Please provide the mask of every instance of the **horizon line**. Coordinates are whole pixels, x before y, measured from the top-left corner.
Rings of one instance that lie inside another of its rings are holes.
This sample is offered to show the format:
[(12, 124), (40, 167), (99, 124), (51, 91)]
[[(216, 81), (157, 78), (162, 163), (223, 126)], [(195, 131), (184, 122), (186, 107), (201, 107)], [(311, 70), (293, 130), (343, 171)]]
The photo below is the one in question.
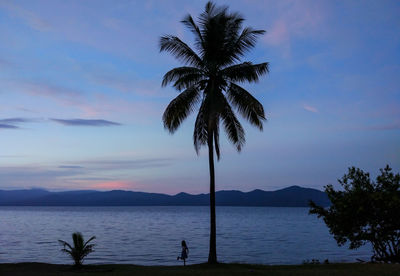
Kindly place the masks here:
[[(109, 190), (82, 189), (72, 190), (49, 190), (45, 188), (37, 187), (33, 187), (31, 188), (22, 188), (8, 189), (4, 189), (0, 188), (0, 191), (5, 191), (9, 192), (14, 191), (25, 191), (40, 190), (45, 191), (51, 193), (76, 192), (83, 192), (87, 191), (96, 192), (111, 192), (116, 191), (129, 192), (140, 193), (157, 194), (161, 194), (166, 195), (175, 196), (179, 194), (198, 195), (206, 195), (210, 193), (194, 193), (180, 192), (173, 194), (172, 194), (157, 192), (136, 191), (132, 190), (115, 189)], [(303, 187), (298, 185), (292, 185), (283, 188), (279, 188), (275, 190), (265, 190), (257, 188), (246, 192), (246, 191), (237, 190), (231, 189), (233, 190), (218, 190), (215, 192), (235, 192), (248, 193), (256, 191), (270, 192), (274, 192), (287, 189), (290, 188), (295, 188), (310, 189), (317, 190), (322, 192), (324, 191), (316, 188), (307, 187)]]

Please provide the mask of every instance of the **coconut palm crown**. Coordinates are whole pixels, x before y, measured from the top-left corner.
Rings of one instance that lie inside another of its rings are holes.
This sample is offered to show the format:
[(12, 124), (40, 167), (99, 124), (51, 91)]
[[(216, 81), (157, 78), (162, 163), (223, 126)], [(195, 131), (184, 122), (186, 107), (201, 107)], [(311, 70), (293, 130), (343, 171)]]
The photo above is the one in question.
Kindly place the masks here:
[(163, 78), (162, 87), (171, 83), (180, 93), (167, 107), (163, 115), (164, 126), (170, 133), (174, 133), (185, 119), (194, 111), (198, 110), (194, 128), (193, 138), (195, 150), (198, 154), (201, 147), (207, 145), (209, 152), (210, 178), (210, 208), (211, 218), (209, 263), (217, 263), (216, 246), (215, 198), (214, 149), (218, 160), (220, 159), (220, 147), (219, 143), (220, 125), (222, 125), (230, 142), (240, 151), (245, 143), (245, 132), (235, 113), (234, 109), (253, 125), (262, 130), (265, 117), (263, 105), (239, 84), (247, 82), (257, 82), (261, 76), (269, 72), (268, 63), (255, 64), (241, 60), (246, 53), (255, 46), (258, 36), (264, 34), (265, 30), (256, 30), (250, 27), (243, 27), (244, 18), (239, 13), (230, 13), (225, 5), (220, 7), (208, 1), (205, 7), (205, 11), (199, 15), (197, 23), (189, 13), (181, 22), (194, 34), (194, 49), (173, 34), (160, 37), (160, 51), (166, 51), (182, 62), (184, 66), (175, 68), (167, 72)]
[(59, 240), (59, 242), (64, 248), (60, 250), (70, 255), (73, 260), (74, 260), (75, 266), (81, 266), (83, 262), (83, 259), (90, 253), (94, 251), (93, 248), (96, 244), (88, 244), (97, 237), (93, 236), (90, 239), (85, 242), (84, 241), (83, 235), (79, 232), (72, 233), (73, 245), (72, 247), (69, 243), (62, 240)]

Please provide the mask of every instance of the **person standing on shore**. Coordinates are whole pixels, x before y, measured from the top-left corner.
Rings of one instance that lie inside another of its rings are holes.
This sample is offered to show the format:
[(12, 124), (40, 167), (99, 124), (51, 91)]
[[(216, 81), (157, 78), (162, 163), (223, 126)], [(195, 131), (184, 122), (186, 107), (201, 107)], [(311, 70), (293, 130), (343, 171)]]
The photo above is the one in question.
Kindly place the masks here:
[(181, 254), (181, 256), (179, 256), (178, 255), (177, 260), (183, 260), (184, 262), (184, 267), (186, 264), (186, 259), (188, 258), (189, 250), (185, 241), (186, 240), (182, 240), (181, 245), (182, 249)]

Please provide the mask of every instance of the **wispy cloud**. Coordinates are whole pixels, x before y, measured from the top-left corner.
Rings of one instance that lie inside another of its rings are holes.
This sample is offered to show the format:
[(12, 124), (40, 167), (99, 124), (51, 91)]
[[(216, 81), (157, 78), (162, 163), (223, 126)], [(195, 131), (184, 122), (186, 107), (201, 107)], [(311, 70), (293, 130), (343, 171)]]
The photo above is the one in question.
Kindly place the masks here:
[(0, 158), (20, 158), (27, 157), (25, 155), (0, 155)]
[(58, 119), (52, 118), (51, 120), (60, 124), (70, 126), (92, 126), (96, 127), (109, 126), (115, 126), (122, 125), (119, 123), (101, 119)]
[(0, 187), (3, 187), (3, 185), (11, 186), (15, 188), (27, 188), (31, 186), (44, 187), (52, 187), (61, 186), (69, 183), (68, 178), (70, 177), (77, 176), (78, 173), (74, 170), (58, 170), (50, 167), (40, 166), (0, 166)]
[(41, 96), (54, 97), (58, 97), (61, 95), (68, 98), (73, 97), (75, 98), (81, 96), (82, 92), (72, 89), (44, 82), (30, 82), (26, 81), (28, 82), (23, 83), (28, 93), (31, 94)]
[(145, 80), (139, 79), (134, 75), (111, 70), (100, 72), (91, 73), (83, 68), (84, 73), (90, 81), (96, 84), (110, 88), (119, 92), (128, 93), (149, 97), (155, 97), (153, 96), (162, 97), (167, 95), (161, 92), (160, 80)]
[(316, 113), (318, 113), (319, 112), (317, 108), (313, 106), (305, 104), (303, 105), (303, 109), (309, 112)]
[(84, 93), (83, 91), (80, 91), (59, 85), (56, 85), (48, 81), (38, 80), (32, 81), (19, 78), (8, 80), (2, 80), (2, 88), (10, 92), (18, 93), (22, 93), (28, 95), (38, 96), (51, 99), (60, 102), (61, 104), (69, 106), (74, 105), (76, 106), (82, 104), (83, 101), (82, 97)]
[(10, 67), (14, 65), (9, 61), (5, 59), (0, 57), (0, 68), (5, 67)]
[(115, 159), (106, 160), (90, 160), (79, 162), (93, 168), (104, 170), (122, 170), (127, 169), (127, 170), (147, 168), (151, 168), (162, 167), (167, 166), (171, 164), (172, 159), (166, 158), (148, 158), (144, 159), (122, 160)]
[(365, 128), (368, 130), (400, 130), (400, 122), (394, 122), (396, 123), (386, 124), (372, 126)]
[(5, 124), (1, 124), (0, 122), (0, 129), (17, 129), (20, 127), (13, 125)]
[(269, 45), (278, 47), (282, 50), (285, 57), (289, 57), (291, 53), (291, 44), (295, 38), (299, 38), (312, 36), (316, 34), (321, 34), (320, 30), (322, 29), (325, 18), (325, 9), (324, 4), (317, 1), (279, 1), (276, 5), (276, 14), (280, 15), (268, 30), (268, 33), (263, 38), (264, 42)]
[(4, 119), (0, 119), (0, 129), (18, 129), (21, 128), (17, 125), (23, 123), (31, 122), (35, 121), (33, 119), (25, 118), (8, 118)]
[(4, 8), (8, 11), (11, 16), (18, 18), (24, 21), (27, 25), (36, 30), (43, 31), (47, 31), (51, 29), (50, 24), (43, 19), (35, 13), (22, 7), (17, 5), (11, 1), (7, 2), (8, 1), (0, 1), (0, 7)]
[(84, 167), (76, 165), (61, 165), (57, 168), (66, 169), (83, 169)]
[(127, 189), (129, 190), (139, 188), (139, 181), (142, 181), (140, 175), (136, 170), (141, 170), (154, 169), (170, 165), (172, 159), (164, 158), (130, 159), (111, 159), (82, 160), (84, 161), (64, 162), (60, 166), (47, 165), (32, 165), (10, 166), (0, 166), (0, 189), (5, 187), (6, 183), (7, 187), (20, 188), (27, 188), (31, 186), (42, 187), (48, 189), (101, 189), (105, 190), (116, 189)]
[[(69, 109), (74, 108), (78, 115), (84, 117), (95, 117), (114, 116), (118, 113), (122, 117), (128, 117), (141, 122), (147, 122), (152, 119), (160, 116), (160, 108), (164, 108), (163, 104), (149, 100), (132, 100), (132, 98), (122, 99), (113, 97), (99, 93), (86, 92), (86, 91), (55, 84), (50, 81), (43, 80), (37, 81), (32, 81), (21, 79), (13, 80), (2, 80), (1, 83), (3, 89), (12, 93), (21, 93), (30, 96), (39, 96), (61, 104), (63, 109), (65, 107)], [(140, 84), (133, 85), (135, 88), (133, 93), (142, 96), (156, 95), (157, 91), (154, 83), (150, 82), (148, 85)], [(25, 113), (33, 110), (24, 109)], [(57, 112), (61, 110), (57, 108), (53, 112)], [(124, 93), (124, 88), (119, 91)]]
[(27, 118), (23, 118), (15, 117), (17, 118), (12, 118), (0, 119), (0, 123), (11, 124), (23, 123), (27, 122), (31, 122), (34, 120), (32, 119)]
[(268, 37), (267, 35), (264, 40), (269, 44), (275, 46), (282, 45), (280, 44), (289, 42), (290, 36), (290, 35), (287, 24), (282, 20), (277, 20), (271, 28), (268, 33)]
[[(50, 118), (50, 120), (63, 125), (70, 126), (91, 126), (95, 127), (112, 126), (118, 126), (122, 124), (115, 122), (102, 119), (62, 119)], [(33, 122), (40, 121), (39, 119), (25, 118), (21, 118), (17, 117), (15, 118), (10, 118), (0, 119), (0, 129), (20, 129), (19, 124)]]
[[(156, 24), (161, 21), (162, 14), (150, 20), (145, 20), (145, 14), (142, 7), (145, 3), (137, 2), (129, 4), (113, 4), (111, 8), (96, 10), (91, 2), (69, 2), (62, 6), (61, 11), (54, 11), (60, 5), (55, 2), (38, 1), (36, 4), (16, 3), (16, 1), (0, 1), (0, 7), (4, 8), (10, 16), (17, 19), (34, 30), (50, 34), (57, 39), (76, 42), (91, 47), (98, 50), (120, 56), (131, 57), (145, 61), (153, 60), (154, 63), (159, 62), (159, 58), (151, 58), (144, 56), (151, 44), (155, 49), (156, 39), (154, 24), (163, 27), (167, 24)], [(114, 12), (119, 10), (120, 18), (127, 16), (133, 19), (125, 20), (115, 17)], [(135, 22), (140, 22), (139, 28), (132, 27)], [(142, 29), (150, 30), (145, 32), (141, 32)], [(162, 6), (161, 1), (157, 6)], [(136, 38), (140, 36), (141, 40)]]
[(37, 111), (23, 107), (16, 107), (16, 110), (25, 112), (30, 113), (38, 113), (38, 111)]

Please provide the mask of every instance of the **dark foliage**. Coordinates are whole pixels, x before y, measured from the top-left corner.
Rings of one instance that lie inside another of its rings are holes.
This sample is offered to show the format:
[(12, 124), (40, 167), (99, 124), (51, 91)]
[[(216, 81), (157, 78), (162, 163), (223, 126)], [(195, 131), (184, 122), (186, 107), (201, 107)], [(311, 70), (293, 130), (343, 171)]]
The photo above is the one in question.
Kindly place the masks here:
[(262, 130), (262, 123), (265, 118), (263, 106), (247, 91), (237, 84), (247, 82), (257, 82), (260, 76), (268, 73), (268, 63), (254, 64), (250, 62), (241, 62), (241, 59), (247, 51), (254, 47), (258, 36), (264, 33), (264, 31), (241, 26), (244, 20), (238, 13), (229, 13), (226, 7), (218, 7), (209, 1), (206, 6), (205, 11), (199, 17), (197, 24), (190, 14), (185, 17), (182, 23), (191, 30), (195, 37), (195, 51), (177, 37), (169, 34), (160, 38), (160, 51), (167, 51), (185, 64), (185, 66), (172, 69), (164, 75), (162, 85), (166, 86), (170, 83), (178, 90), (182, 92), (169, 104), (164, 113), (163, 120), (165, 128), (174, 133), (183, 121), (191, 113), (198, 109), (198, 115), (196, 120), (193, 138), (196, 151), (202, 146), (207, 144), (210, 135), (215, 142), (215, 148), (218, 159), (220, 155), (218, 144), (219, 138), (219, 124), (222, 123), (229, 139), (236, 147), (240, 151), (245, 141), (244, 130), (232, 109), (231, 105), (246, 119), (252, 124)]
[(93, 248), (96, 244), (88, 244), (97, 237), (93, 236), (90, 239), (85, 242), (83, 237), (81, 233), (78, 232), (72, 233), (73, 245), (72, 247), (69, 243), (59, 239), (59, 243), (64, 247), (60, 250), (70, 255), (70, 257), (74, 260), (75, 266), (81, 266), (85, 257), (90, 253), (94, 251)]
[(392, 170), (388, 165), (385, 168), (380, 170), (381, 174), (377, 177), (375, 182), (371, 180), (369, 174), (355, 167), (349, 168), (348, 173), (343, 176), (339, 181), (344, 190), (336, 191), (332, 185), (325, 186), (325, 190), (332, 204), (329, 208), (325, 209), (317, 205), (313, 202), (310, 203), (311, 208), (310, 213), (322, 217), (333, 235), (339, 246), (343, 246), (346, 242), (350, 242), (349, 249), (355, 249), (366, 243), (371, 243), (373, 250), (371, 261), (387, 262), (394, 263), (400, 263), (400, 174), (392, 174)]
[(245, 143), (245, 135), (244, 130), (231, 105), (246, 119), (253, 125), (262, 130), (262, 124), (265, 119), (263, 106), (251, 94), (237, 83), (257, 82), (260, 76), (268, 73), (268, 63), (253, 64), (241, 61), (244, 55), (255, 46), (258, 37), (266, 31), (243, 27), (244, 18), (240, 14), (228, 12), (228, 8), (224, 6), (219, 7), (209, 1), (205, 7), (205, 11), (201, 13), (196, 22), (191, 15), (187, 15), (181, 22), (194, 34), (194, 49), (177, 37), (172, 35), (166, 35), (160, 38), (160, 51), (167, 51), (182, 62), (185, 66), (172, 69), (164, 75), (162, 85), (166, 86), (170, 83), (181, 93), (168, 105), (163, 115), (164, 126), (170, 133), (174, 133), (185, 119), (194, 111), (198, 110), (193, 136), (195, 149), (198, 154), (200, 147), (207, 145), (209, 150), (210, 184), (210, 205), (211, 223), (209, 263), (217, 263), (216, 249), (215, 210), (215, 194), (214, 149), (218, 160), (220, 157), (219, 141), (220, 124), (222, 124), (230, 142), (240, 151)]

